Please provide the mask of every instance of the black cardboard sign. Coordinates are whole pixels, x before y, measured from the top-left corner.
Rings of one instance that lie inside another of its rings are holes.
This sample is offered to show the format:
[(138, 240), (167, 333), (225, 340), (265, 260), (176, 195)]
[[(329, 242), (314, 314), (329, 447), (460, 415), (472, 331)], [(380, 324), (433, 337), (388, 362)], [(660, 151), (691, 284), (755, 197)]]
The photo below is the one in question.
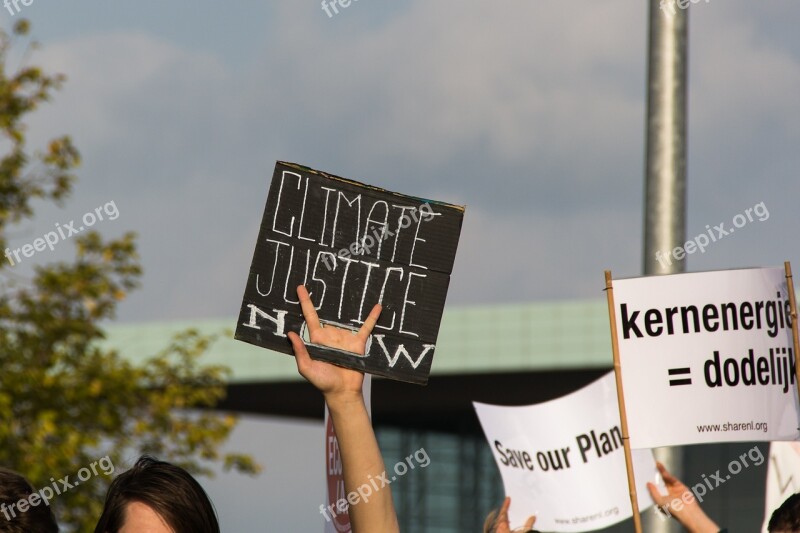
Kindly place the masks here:
[(307, 340), (304, 321), (295, 288), (302, 283), (307, 287), (321, 321), (358, 330), (375, 303), (382, 303), (382, 314), (368, 341), (365, 356), (306, 343), (313, 358), (397, 380), (425, 385), (429, 375), (463, 219), (464, 207), (403, 195), (310, 169), (293, 163), (277, 162), (275, 169), (247, 283), (235, 335), (236, 339), (287, 354), (293, 353), (286, 332), (295, 331)]

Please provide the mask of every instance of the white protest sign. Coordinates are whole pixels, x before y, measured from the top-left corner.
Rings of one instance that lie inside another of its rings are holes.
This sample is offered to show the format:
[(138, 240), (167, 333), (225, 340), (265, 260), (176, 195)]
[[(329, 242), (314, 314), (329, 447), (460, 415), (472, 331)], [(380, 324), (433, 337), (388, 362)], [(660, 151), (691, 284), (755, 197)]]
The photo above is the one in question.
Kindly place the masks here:
[(770, 444), (769, 459), (769, 464), (767, 472), (765, 504), (765, 516), (762, 528), (763, 533), (768, 533), (768, 523), (772, 514), (787, 498), (800, 491), (800, 443), (788, 442), (774, 442)]
[(784, 268), (762, 268), (658, 276), (612, 280), (621, 376), (632, 449), (700, 443), (744, 441), (800, 440), (798, 405), (789, 300)]
[[(349, 515), (349, 504), (346, 499), (348, 495), (345, 490), (341, 457), (338, 441), (328, 409), (326, 404), (324, 413), (325, 437), (326, 499), (325, 510), (320, 512), (326, 520), (324, 528), (324, 533), (352, 533)], [(371, 375), (365, 373), (362, 391), (367, 410), (371, 417)]]
[[(582, 532), (605, 528), (632, 516), (614, 375), (610, 373), (595, 382), (567, 396), (537, 405), (510, 407), (473, 403), (502, 477), (506, 493), (512, 499), (509, 515), (512, 528), (521, 526), (529, 515), (537, 515), (536, 530), (557, 532)], [(651, 506), (652, 502), (646, 487), (648, 481), (660, 480), (651, 451), (639, 450), (632, 453), (637, 481), (637, 491), (641, 509)]]

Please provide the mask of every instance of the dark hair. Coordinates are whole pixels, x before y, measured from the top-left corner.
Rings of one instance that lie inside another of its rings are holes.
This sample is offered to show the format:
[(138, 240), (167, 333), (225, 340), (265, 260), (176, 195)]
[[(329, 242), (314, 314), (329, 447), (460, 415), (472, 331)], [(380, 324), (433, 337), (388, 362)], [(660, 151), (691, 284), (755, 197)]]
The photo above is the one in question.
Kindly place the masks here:
[[(58, 533), (59, 529), (53, 514), (49, 506), (49, 501), (43, 499), (40, 494), (37, 498), (38, 502), (36, 506), (31, 505), (29, 497), (36, 492), (23, 476), (13, 471), (0, 467), (0, 533)], [(22, 500), (28, 500), (28, 508), (24, 513), (17, 508), (13, 508)]]
[(783, 504), (776, 510), (773, 513), (768, 524), (768, 531), (776, 533), (783, 533), (796, 532), (800, 531), (800, 494), (795, 494), (786, 499)]
[(131, 469), (118, 476), (111, 484), (107, 494), (103, 513), (95, 529), (95, 533), (117, 533), (124, 524), (128, 503), (137, 502), (147, 505), (154, 511), (177, 533), (219, 533), (220, 529), (214, 508), (206, 493), (200, 485), (185, 469), (146, 455), (141, 457)]

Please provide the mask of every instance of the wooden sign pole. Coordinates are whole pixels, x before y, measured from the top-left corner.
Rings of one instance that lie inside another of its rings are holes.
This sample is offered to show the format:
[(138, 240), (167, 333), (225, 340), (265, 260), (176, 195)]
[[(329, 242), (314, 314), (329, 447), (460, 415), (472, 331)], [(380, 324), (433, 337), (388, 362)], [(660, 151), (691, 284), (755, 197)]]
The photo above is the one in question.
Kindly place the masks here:
[(606, 270), (605, 275), (606, 288), (610, 323), (614, 369), (615, 373), (620, 417), (628, 484), (634, 523), (636, 533), (642, 533), (642, 525), (639, 510), (635, 479), (634, 475), (625, 404), (621, 376), (615, 307), (614, 302), (611, 271)]
[(787, 283), (787, 288), (789, 297), (791, 318), (792, 322), (792, 331), (795, 361), (796, 365), (796, 373), (795, 378), (798, 391), (798, 397), (800, 400), (800, 341), (798, 333), (798, 326), (797, 322), (798, 316), (794, 287), (790, 262), (786, 261), (784, 264), (785, 268)]

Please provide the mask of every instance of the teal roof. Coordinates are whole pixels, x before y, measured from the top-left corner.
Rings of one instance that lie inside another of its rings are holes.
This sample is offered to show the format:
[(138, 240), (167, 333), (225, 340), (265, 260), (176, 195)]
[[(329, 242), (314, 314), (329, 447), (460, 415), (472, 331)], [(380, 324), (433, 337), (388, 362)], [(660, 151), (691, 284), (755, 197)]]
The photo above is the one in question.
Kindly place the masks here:
[[(495, 372), (531, 371), (596, 368), (611, 368), (612, 360), (607, 305), (604, 297), (593, 300), (545, 302), (518, 304), (490, 305), (446, 308), (443, 316), (432, 367), (431, 375)], [(219, 335), (218, 339), (203, 357), (203, 362), (210, 364), (224, 364), (233, 370), (231, 382), (287, 381), (300, 379), (292, 357), (234, 340), (232, 336), (236, 317), (226, 319), (110, 325), (107, 329), (108, 343), (128, 359), (136, 363), (156, 354), (165, 348), (174, 334), (192, 327), (204, 334)]]

